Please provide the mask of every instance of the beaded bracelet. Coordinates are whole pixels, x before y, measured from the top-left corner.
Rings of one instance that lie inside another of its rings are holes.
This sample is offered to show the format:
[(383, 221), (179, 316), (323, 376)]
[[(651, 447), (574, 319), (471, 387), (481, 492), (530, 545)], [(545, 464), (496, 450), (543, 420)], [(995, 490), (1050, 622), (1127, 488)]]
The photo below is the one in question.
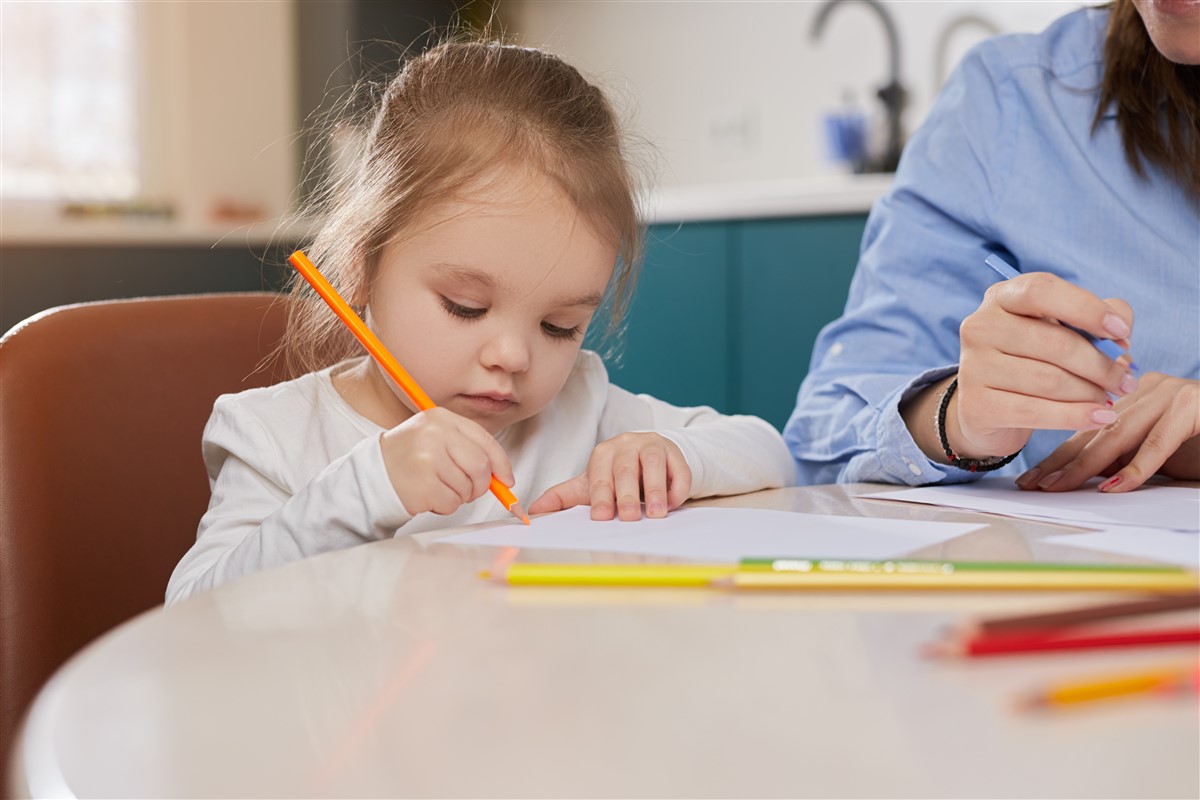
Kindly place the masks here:
[(984, 459), (961, 458), (954, 453), (949, 444), (946, 429), (946, 416), (950, 400), (957, 388), (957, 377), (951, 381), (942, 394), (936, 419), (936, 427), (939, 439), (944, 452), (950, 464), (958, 468), (972, 472), (983, 472), (996, 470), (1006, 465), (1016, 458), (1020, 451), (1001, 457), (991, 457)]

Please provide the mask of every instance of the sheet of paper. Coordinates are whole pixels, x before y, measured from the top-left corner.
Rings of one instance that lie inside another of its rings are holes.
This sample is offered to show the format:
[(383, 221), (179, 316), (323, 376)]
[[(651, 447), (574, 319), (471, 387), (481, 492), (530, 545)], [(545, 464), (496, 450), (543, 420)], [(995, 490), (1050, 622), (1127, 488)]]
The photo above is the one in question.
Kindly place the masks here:
[(1102, 531), (1060, 535), (1043, 538), (1039, 542), (1070, 546), (1147, 559), (1178, 565), (1193, 569), (1200, 569), (1200, 533), (1129, 527), (1122, 527)]
[(1083, 527), (1108, 528), (1112, 526), (1130, 526), (1195, 532), (1200, 530), (1200, 489), (1158, 485), (1144, 486), (1133, 492), (1114, 494), (1101, 493), (1095, 489), (1094, 481), (1075, 491), (1062, 493), (1024, 492), (1017, 488), (1011, 478), (987, 478), (974, 483), (924, 487), (881, 493), (863, 493), (860, 497), (919, 503), (994, 513), (1023, 518), (1056, 522)]
[(685, 558), (692, 561), (730, 563), (742, 558), (789, 556), (880, 560), (902, 556), (924, 547), (951, 539), (984, 526), (976, 524), (894, 520), (823, 515), (753, 509), (696, 507), (676, 510), (663, 519), (645, 519), (635, 522), (591, 521), (589, 507), (579, 507), (534, 519), (531, 526), (511, 524), (444, 537), (437, 541), (461, 544), (604, 552)]

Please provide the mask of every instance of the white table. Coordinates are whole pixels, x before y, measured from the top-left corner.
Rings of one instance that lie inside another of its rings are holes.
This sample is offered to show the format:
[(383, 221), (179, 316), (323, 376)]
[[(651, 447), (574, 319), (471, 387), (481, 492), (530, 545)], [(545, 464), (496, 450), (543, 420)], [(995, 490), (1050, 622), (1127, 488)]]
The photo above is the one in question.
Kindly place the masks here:
[[(492, 564), (498, 550), (438, 544), (438, 535), (394, 540), (334, 553), (246, 578), (173, 608), (150, 611), (103, 637), (64, 666), (35, 701), (14, 753), (15, 793), (38, 796), (759, 797), (797, 796), (1020, 797), (1197, 797), (1200, 793), (1200, 721), (1195, 700), (1144, 698), (1045, 714), (1019, 713), (1015, 697), (1052, 679), (1188, 660), (1197, 649), (1182, 647), (936, 662), (918, 652), (946, 625), (974, 614), (1016, 613), (1101, 599), (1098, 595), (994, 594), (735, 594), (701, 589), (511, 588), (482, 581), (476, 573)], [(990, 522), (987, 528), (911, 555), (939, 559), (1118, 560), (1038, 542), (1064, 528), (950, 510), (852, 498), (863, 486), (827, 486), (758, 493), (709, 503), (908, 519)], [(562, 553), (530, 553), (523, 560), (564, 560)]]

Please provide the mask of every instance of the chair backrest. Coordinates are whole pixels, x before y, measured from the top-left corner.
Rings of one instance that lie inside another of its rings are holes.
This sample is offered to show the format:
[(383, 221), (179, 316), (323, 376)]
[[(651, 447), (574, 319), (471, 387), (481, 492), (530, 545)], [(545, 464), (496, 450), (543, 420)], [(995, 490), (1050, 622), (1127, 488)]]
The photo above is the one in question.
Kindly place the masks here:
[(65, 306), (35, 315), (0, 337), (0, 759), (2, 777), (20, 715), (54, 670), (89, 641), (135, 615), (161, 603), (172, 569), (194, 541), (198, 522), (208, 504), (209, 488), (200, 453), (201, 433), (217, 395), (274, 383), (286, 377), (279, 366), (262, 366), (284, 331), (286, 312), (275, 294), (254, 293), (131, 299)]

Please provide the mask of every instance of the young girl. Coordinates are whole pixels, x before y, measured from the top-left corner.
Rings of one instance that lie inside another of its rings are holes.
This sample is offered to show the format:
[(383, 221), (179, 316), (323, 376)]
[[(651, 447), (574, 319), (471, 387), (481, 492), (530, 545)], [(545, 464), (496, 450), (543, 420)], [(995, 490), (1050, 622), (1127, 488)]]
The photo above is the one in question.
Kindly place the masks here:
[(357, 167), (330, 192), (325, 226), (307, 252), (439, 407), (417, 414), (405, 396), (345, 332), (331, 311), (299, 280), (292, 295), (287, 350), (312, 372), (293, 381), (218, 398), (202, 442), (213, 493), (195, 544), (178, 565), (167, 589), (170, 603), (244, 574), (310, 555), (389, 537), (509, 516), (487, 489), (493, 473), (537, 514), (589, 503), (593, 520), (630, 519), (662, 517), (689, 498), (793, 484), (795, 468), (778, 432), (759, 418), (722, 416), (709, 408), (681, 408), (610, 385), (602, 360), (580, 344), (603, 300), (617, 325), (633, 291), (640, 239), (633, 189), (613, 112), (600, 91), (558, 58), (533, 49), (479, 42), (442, 44), (411, 60), (381, 96)]

